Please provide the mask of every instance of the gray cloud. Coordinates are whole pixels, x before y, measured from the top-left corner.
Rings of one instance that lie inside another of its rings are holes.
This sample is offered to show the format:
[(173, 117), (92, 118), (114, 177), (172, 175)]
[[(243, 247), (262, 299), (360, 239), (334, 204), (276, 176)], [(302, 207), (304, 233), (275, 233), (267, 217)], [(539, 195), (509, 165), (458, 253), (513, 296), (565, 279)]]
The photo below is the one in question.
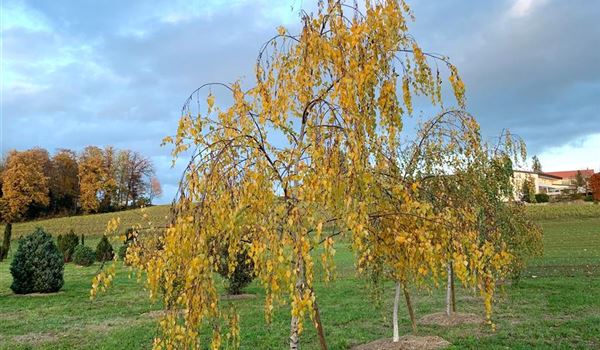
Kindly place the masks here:
[[(7, 29), (2, 33), (4, 40), (4, 68), (9, 78), (3, 78), (4, 87), (2, 145), (4, 150), (11, 148), (25, 149), (38, 145), (51, 150), (66, 147), (78, 150), (89, 144), (108, 145), (140, 151), (154, 160), (165, 191), (165, 202), (174, 192), (180, 169), (170, 170), (170, 150), (159, 147), (161, 137), (174, 133), (182, 102), (193, 89), (203, 83), (212, 81), (231, 82), (239, 78), (252, 78), (255, 59), (260, 45), (274, 33), (275, 27), (283, 21), (266, 1), (232, 3), (210, 6), (197, 2), (181, 1), (158, 5), (141, 2), (115, 0), (106, 2), (86, 1), (27, 2), (24, 7), (45, 20), (46, 29), (25, 25)], [(482, 123), (484, 133), (493, 135), (506, 126), (526, 139), (532, 152), (538, 152), (600, 131), (600, 30), (596, 23), (600, 15), (600, 3), (581, 0), (544, 2), (521, 17), (510, 15), (511, 1), (447, 1), (415, 2), (413, 8), (417, 21), (411, 25), (414, 35), (426, 50), (448, 54), (458, 66), (466, 82), (469, 107)], [(301, 6), (294, 0), (284, 12), (290, 18)], [(315, 6), (312, 2), (300, 2), (305, 7)]]
[[(485, 132), (494, 133), (506, 126), (526, 139), (531, 152), (539, 152), (548, 146), (556, 146), (582, 136), (600, 132), (600, 42), (600, 28), (597, 24), (600, 13), (600, 3), (581, 0), (577, 1), (538, 1), (539, 5), (523, 16), (510, 16), (511, 2), (483, 2), (475, 9), (456, 7), (449, 26), (442, 25), (441, 34), (425, 40), (454, 58), (466, 83), (469, 107), (479, 119)], [(439, 12), (432, 17), (438, 23), (447, 23), (448, 13)], [(426, 36), (434, 22), (425, 20), (430, 26), (416, 28)], [(417, 7), (417, 24), (424, 14), (419, 14)]]

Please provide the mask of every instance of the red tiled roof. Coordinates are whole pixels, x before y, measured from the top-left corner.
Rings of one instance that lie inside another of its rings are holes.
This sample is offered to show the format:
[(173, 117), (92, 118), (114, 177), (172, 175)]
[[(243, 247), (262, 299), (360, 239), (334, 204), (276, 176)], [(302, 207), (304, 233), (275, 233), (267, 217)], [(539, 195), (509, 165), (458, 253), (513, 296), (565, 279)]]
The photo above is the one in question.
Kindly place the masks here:
[(594, 174), (594, 170), (590, 169), (587, 169), (583, 170), (575, 170), (565, 171), (545, 172), (545, 173), (550, 175), (559, 176), (563, 178), (575, 178), (577, 175), (577, 171), (581, 172), (582, 176), (585, 177), (589, 177)]
[(543, 172), (539, 173), (531, 171), (525, 170), (514, 170), (514, 172), (524, 173), (529, 174), (538, 174), (539, 176), (543, 176), (558, 179), (562, 179), (562, 177), (557, 175), (554, 175), (549, 173)]

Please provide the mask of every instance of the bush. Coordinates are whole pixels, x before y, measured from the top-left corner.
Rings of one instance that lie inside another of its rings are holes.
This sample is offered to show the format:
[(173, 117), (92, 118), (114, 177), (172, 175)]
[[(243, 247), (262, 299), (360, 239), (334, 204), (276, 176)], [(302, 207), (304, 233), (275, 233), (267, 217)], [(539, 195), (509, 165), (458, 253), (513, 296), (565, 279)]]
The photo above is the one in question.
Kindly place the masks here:
[(583, 199), (585, 200), (583, 201), (589, 202), (593, 202), (594, 200), (593, 196), (591, 195), (586, 195)]
[(79, 243), (79, 239), (77, 235), (71, 229), (70, 232), (64, 236), (59, 235), (57, 238), (57, 242), (59, 251), (63, 254), (65, 262), (69, 262), (72, 260), (72, 256), (75, 248)]
[(572, 193), (570, 196), (573, 201), (577, 200), (581, 200), (585, 198), (585, 195), (582, 193)]
[(238, 253), (236, 257), (236, 267), (232, 274), (229, 274), (229, 269), (228, 262), (229, 256), (227, 248), (221, 251), (221, 259), (219, 267), (219, 274), (227, 280), (228, 284), (226, 288), (228, 294), (235, 295), (241, 294), (243, 290), (253, 279), (253, 264), (246, 250), (243, 250)]
[(535, 195), (536, 201), (538, 203), (545, 203), (549, 202), (549, 195), (545, 193), (539, 193)]
[(34, 232), (20, 239), (18, 247), (11, 264), (10, 269), (13, 278), (13, 282), (10, 288), (17, 294), (37, 293), (51, 293), (60, 290), (64, 283), (63, 272), (64, 274), (64, 261), (62, 256), (50, 234), (46, 233), (42, 228), (37, 228)]
[(73, 262), (78, 265), (83, 266), (88, 266), (92, 265), (95, 260), (96, 256), (95, 252), (89, 247), (84, 245), (79, 245), (74, 249), (73, 258)]
[(96, 260), (100, 262), (108, 261), (113, 259), (114, 255), (113, 248), (105, 234), (102, 238), (96, 248)]

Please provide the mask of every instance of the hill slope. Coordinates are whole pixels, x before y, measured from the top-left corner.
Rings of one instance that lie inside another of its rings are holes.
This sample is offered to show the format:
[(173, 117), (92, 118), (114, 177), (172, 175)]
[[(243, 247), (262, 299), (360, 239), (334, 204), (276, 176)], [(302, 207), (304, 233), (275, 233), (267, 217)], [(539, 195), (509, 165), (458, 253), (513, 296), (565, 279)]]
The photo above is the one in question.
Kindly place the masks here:
[[(169, 212), (170, 205), (162, 205), (158, 206), (154, 206), (143, 209), (148, 216), (148, 218), (144, 220), (142, 216), (142, 209), (135, 209), (117, 212), (74, 216), (31, 221), (13, 224), (13, 239), (16, 239), (23, 235), (31, 232), (37, 227), (42, 227), (48, 232), (54, 235), (64, 234), (73, 229), (76, 234), (84, 234), (87, 236), (98, 236), (103, 234), (110, 219), (114, 217), (120, 217), (122, 227), (127, 227), (136, 223), (146, 223), (150, 220), (154, 225), (161, 226)], [(0, 232), (4, 232), (4, 225), (0, 225)]]

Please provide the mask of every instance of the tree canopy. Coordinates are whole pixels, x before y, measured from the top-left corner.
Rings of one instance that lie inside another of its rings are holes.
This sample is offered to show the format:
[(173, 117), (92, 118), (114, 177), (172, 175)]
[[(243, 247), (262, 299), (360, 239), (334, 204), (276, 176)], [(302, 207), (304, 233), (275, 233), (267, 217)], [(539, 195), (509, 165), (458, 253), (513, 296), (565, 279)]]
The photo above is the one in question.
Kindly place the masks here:
[(22, 151), (10, 151), (0, 167), (0, 204), (3, 220), (7, 222), (24, 219), (32, 219), (48, 215), (73, 214), (79, 212), (104, 212), (150, 204), (153, 199), (161, 195), (160, 183), (154, 175), (154, 168), (150, 159), (137, 152), (129, 150), (118, 150), (110, 146), (103, 149), (95, 146), (88, 146), (79, 154), (67, 149), (60, 149), (52, 156), (44, 149), (38, 148)]
[[(154, 340), (155, 348), (201, 348), (200, 328), (206, 325), (212, 333), (210, 348), (239, 345), (238, 316), (234, 310), (220, 308), (215, 275), (220, 268), (222, 245), (228, 248), (230, 274), (235, 270), (239, 251), (248, 251), (256, 276), (266, 292), (265, 313), (268, 321), (276, 305), (290, 303), (290, 349), (296, 349), (307, 317), (316, 326), (322, 349), (326, 347), (314, 285), (316, 264), (322, 264), (326, 279), (332, 278), (334, 249), (339, 237), (349, 238), (360, 270), (383, 266), (388, 276), (398, 281), (415, 283), (444, 273), (447, 264), (454, 263), (457, 278), (480, 287), (489, 315), (495, 282), (511, 259), (500, 230), (494, 228), (495, 210), (502, 196), (508, 194), (506, 180), (513, 174), (509, 163), (520, 154), (507, 133), (496, 148), (481, 142), (477, 121), (462, 110), (465, 105), (465, 87), (455, 66), (444, 56), (426, 53), (408, 32), (407, 22), (413, 17), (405, 1), (367, 2), (360, 8), (347, 0), (320, 1), (316, 13), (301, 13), (302, 29), (298, 35), (283, 28), (259, 50), (255, 80), (246, 89), (242, 83), (203, 85), (186, 100), (176, 134), (163, 141), (173, 145), (173, 157), (193, 154), (181, 180), (168, 228), (157, 237), (137, 236), (127, 251), (127, 260), (145, 274), (151, 298), (161, 300), (167, 311), (161, 321), (162, 334)], [(413, 114), (413, 101), (424, 100), (442, 113), (424, 124), (415, 142), (406, 143), (402, 121)], [(93, 282), (92, 297), (112, 281), (111, 270), (100, 273)], [(452, 110), (442, 105), (443, 86), (448, 84), (458, 107)], [(226, 100), (219, 100), (223, 92), (231, 103), (224, 108)], [(497, 182), (488, 184), (487, 176)]]

